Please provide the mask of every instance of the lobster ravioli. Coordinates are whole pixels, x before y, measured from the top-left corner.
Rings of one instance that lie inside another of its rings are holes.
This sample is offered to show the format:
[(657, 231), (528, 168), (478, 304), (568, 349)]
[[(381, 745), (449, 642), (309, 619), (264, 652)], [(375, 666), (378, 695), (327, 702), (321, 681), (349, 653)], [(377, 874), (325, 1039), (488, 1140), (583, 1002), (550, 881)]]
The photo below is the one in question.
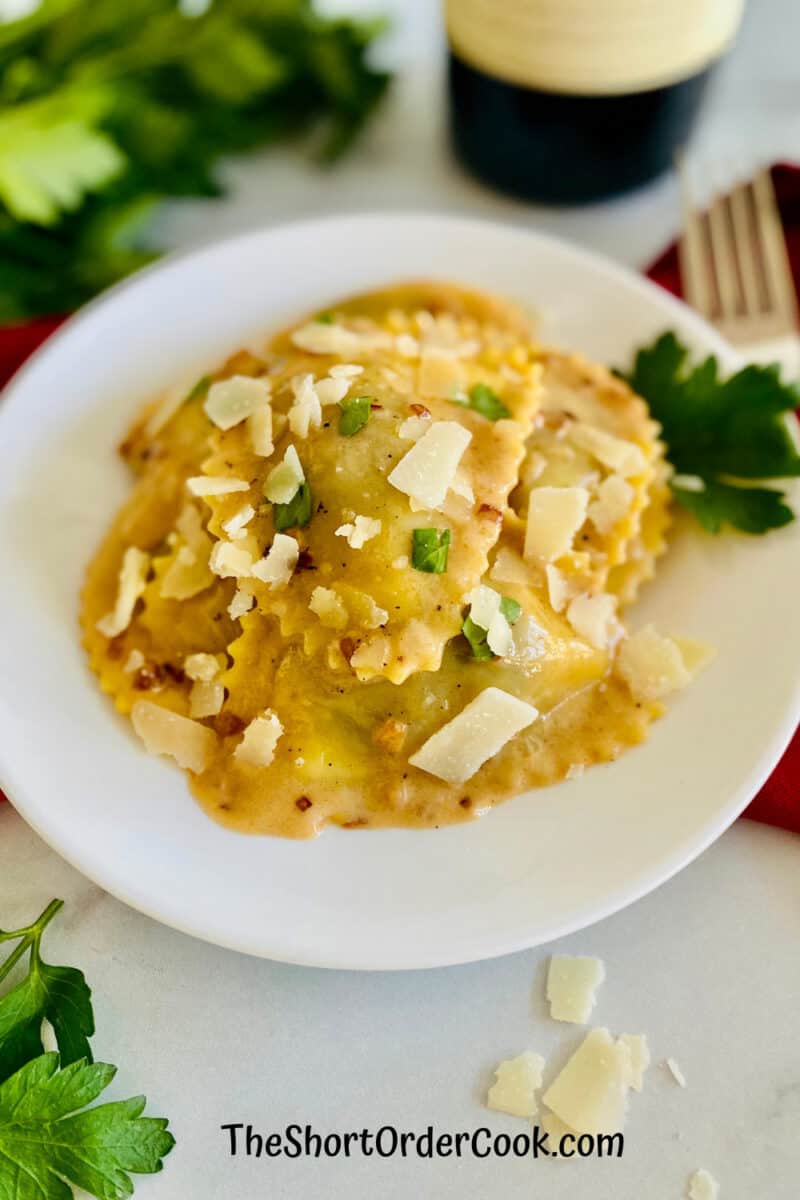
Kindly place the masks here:
[(334, 304), (277, 333), (261, 347), (241, 351), (190, 389), (176, 389), (147, 406), (120, 448), (137, 480), (89, 567), (81, 623), (92, 669), (151, 752), (170, 755), (186, 770), (197, 798), (212, 817), (237, 830), (304, 838), (332, 823), (349, 828), (401, 825), (428, 827), (469, 819), (515, 793), (576, 774), (642, 740), (668, 693), (686, 682), (703, 657), (699, 648), (648, 629), (629, 638), (621, 616), (663, 549), (667, 515), (664, 452), (644, 402), (603, 368), (537, 343), (526, 313), (502, 299), (444, 284), (411, 283)]

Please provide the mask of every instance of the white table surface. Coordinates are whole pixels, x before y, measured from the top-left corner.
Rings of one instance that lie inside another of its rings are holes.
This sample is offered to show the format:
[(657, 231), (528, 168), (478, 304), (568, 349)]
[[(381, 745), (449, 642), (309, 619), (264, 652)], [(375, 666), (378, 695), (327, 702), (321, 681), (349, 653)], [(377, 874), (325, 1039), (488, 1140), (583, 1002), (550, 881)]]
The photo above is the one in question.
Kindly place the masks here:
[[(550, 947), (482, 964), (422, 973), (358, 974), (316, 971), (244, 958), (174, 933), (120, 905), (67, 866), (5, 805), (0, 813), (0, 925), (12, 928), (34, 917), (55, 894), (68, 903), (48, 935), (46, 958), (81, 966), (95, 990), (96, 1056), (121, 1064), (114, 1094), (148, 1093), (151, 1112), (169, 1114), (178, 1142), (162, 1176), (137, 1182), (137, 1196), (159, 1200), (235, 1200), (367, 1197), (479, 1200), (491, 1196), (586, 1200), (679, 1200), (690, 1171), (705, 1164), (722, 1183), (721, 1200), (795, 1200), (800, 1190), (800, 838), (743, 821), (678, 877), (628, 910), (557, 945), (559, 950), (600, 955), (609, 969), (595, 1016), (615, 1032), (647, 1032), (655, 1058), (642, 1096), (633, 1097), (623, 1159), (566, 1163), (505, 1159), (231, 1159), (221, 1123), (242, 1121), (268, 1133), (295, 1121), (338, 1132), (388, 1124), (407, 1129), (519, 1131), (524, 1125), (481, 1106), (494, 1064), (525, 1049), (539, 1050), (557, 1064), (579, 1042), (580, 1030), (548, 1021), (543, 1000), (543, 971)], [(228, 167), (232, 193), (224, 202), (184, 204), (163, 215), (161, 233), (178, 246), (302, 214), (391, 207), (480, 213), (548, 229), (641, 267), (677, 229), (676, 190), (669, 178), (615, 203), (564, 212), (505, 200), (463, 175), (446, 150), (438, 8), (433, 0), (380, 0), (366, 7), (396, 10), (398, 23), (386, 53), (400, 70), (390, 100), (346, 163), (324, 174), (294, 152), (274, 151)], [(752, 0), (740, 42), (716, 80), (695, 146), (701, 177), (714, 180), (778, 157), (800, 158), (800, 11), (795, 0)], [(660, 1064), (668, 1054), (678, 1060), (690, 1085), (682, 1091)]]

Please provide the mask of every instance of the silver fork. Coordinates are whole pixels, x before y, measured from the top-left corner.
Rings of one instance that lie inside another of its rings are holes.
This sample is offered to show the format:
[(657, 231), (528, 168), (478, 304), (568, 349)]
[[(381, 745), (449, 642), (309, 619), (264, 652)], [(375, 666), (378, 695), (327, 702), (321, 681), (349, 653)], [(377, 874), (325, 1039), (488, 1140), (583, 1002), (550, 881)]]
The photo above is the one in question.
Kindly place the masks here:
[(780, 361), (795, 378), (800, 368), (800, 341), (797, 299), (770, 173), (765, 170), (725, 194), (716, 194), (704, 212), (693, 203), (686, 164), (678, 162), (683, 206), (684, 231), (679, 242), (679, 262), (685, 299), (751, 361)]

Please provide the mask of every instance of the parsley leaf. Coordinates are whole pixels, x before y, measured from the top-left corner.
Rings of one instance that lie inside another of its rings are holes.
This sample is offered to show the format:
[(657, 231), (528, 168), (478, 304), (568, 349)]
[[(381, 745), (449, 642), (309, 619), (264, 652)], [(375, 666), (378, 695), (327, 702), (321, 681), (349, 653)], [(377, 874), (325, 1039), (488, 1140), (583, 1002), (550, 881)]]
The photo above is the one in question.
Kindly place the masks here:
[[(800, 456), (786, 417), (800, 405), (800, 389), (781, 382), (777, 366), (747, 366), (726, 380), (721, 380), (717, 361), (713, 356), (693, 367), (688, 366), (688, 350), (669, 331), (637, 353), (632, 371), (624, 379), (648, 402), (652, 415), (662, 426), (669, 458), (678, 474), (672, 488), (676, 498), (709, 532), (716, 533), (726, 524), (749, 533), (760, 534), (789, 523), (794, 517), (780, 490), (750, 486), (746, 481), (776, 479), (800, 475)], [(701, 482), (692, 490), (681, 486), (681, 476), (693, 476)]]
[(432, 528), (419, 528), (412, 531), (412, 566), (419, 571), (436, 574), (441, 574), (446, 572), (449, 548), (451, 544), (451, 533), (449, 529), (439, 530)]
[(466, 399), (455, 399), (453, 403), (469, 408), (493, 422), (503, 418), (508, 418), (512, 416), (511, 412), (490, 386), (484, 383), (476, 383), (470, 390)]
[(189, 402), (199, 398), (207, 393), (211, 384), (211, 377), (207, 375), (198, 379), (186, 396), (184, 402)]
[(69, 1200), (70, 1184), (104, 1200), (120, 1200), (131, 1195), (134, 1186), (128, 1173), (155, 1173), (162, 1169), (162, 1159), (175, 1145), (164, 1118), (141, 1117), (146, 1099), (138, 1097), (87, 1108), (111, 1082), (117, 1069), (107, 1064), (79, 1061), (58, 1070), (58, 1053), (46, 1053), (29, 1061), (0, 1086), (0, 1196), (15, 1200)]
[(368, 396), (361, 396), (350, 398), (346, 398), (340, 401), (341, 413), (338, 428), (340, 434), (349, 437), (353, 436), (366, 425), (370, 417), (372, 398)]
[(4, 979), (15, 964), (29, 951), (29, 972), (25, 978), (0, 999), (0, 1080), (14, 1073), (29, 1059), (42, 1052), (41, 1027), (44, 1018), (53, 1026), (63, 1065), (82, 1058), (92, 1061), (88, 1039), (95, 1032), (90, 990), (81, 971), (71, 967), (53, 966), (42, 961), (40, 944), (43, 931), (64, 903), (55, 899), (32, 926), (12, 932), (0, 931), (0, 942), (17, 940), (18, 944), (0, 969), (0, 980)]
[[(487, 642), (488, 631), (474, 622), (471, 617), (467, 616), (462, 625), (462, 632), (471, 647), (473, 658), (482, 661), (496, 657), (489, 647)], [(522, 609), (521, 605), (511, 597), (502, 596), (499, 609), (510, 625), (514, 625), (521, 615)]]
[(288, 529), (304, 527), (310, 522), (312, 514), (312, 500), (311, 489), (306, 479), (299, 485), (295, 494), (291, 500), (285, 503), (277, 503), (273, 505), (273, 519), (275, 530), (281, 532)]

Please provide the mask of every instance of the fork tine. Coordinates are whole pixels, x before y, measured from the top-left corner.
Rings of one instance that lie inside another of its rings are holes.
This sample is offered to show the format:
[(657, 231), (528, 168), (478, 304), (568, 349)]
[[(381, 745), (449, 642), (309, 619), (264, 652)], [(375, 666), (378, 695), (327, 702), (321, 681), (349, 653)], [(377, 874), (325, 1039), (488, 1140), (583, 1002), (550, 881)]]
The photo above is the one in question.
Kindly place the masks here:
[(737, 315), (739, 292), (737, 269), (736, 247), (734, 242), (725, 199), (717, 195), (713, 200), (708, 211), (709, 239), (714, 272), (716, 277), (721, 319), (731, 319)]
[(766, 273), (763, 269), (759, 270), (759, 248), (756, 242), (750, 215), (751, 183), (744, 183), (736, 186), (729, 195), (732, 222), (737, 251), (745, 317), (752, 317), (763, 311), (765, 297), (761, 283)]
[(763, 249), (765, 264), (765, 283), (771, 306), (782, 316), (797, 325), (797, 302), (788, 254), (769, 170), (763, 170), (753, 180), (756, 220)]
[(683, 231), (679, 240), (679, 264), (684, 293), (687, 301), (694, 309), (709, 319), (713, 314), (713, 293), (709, 262), (705, 247), (706, 241), (701, 215), (693, 203), (689, 178), (684, 157), (677, 159), (677, 166), (680, 184), (683, 220)]

